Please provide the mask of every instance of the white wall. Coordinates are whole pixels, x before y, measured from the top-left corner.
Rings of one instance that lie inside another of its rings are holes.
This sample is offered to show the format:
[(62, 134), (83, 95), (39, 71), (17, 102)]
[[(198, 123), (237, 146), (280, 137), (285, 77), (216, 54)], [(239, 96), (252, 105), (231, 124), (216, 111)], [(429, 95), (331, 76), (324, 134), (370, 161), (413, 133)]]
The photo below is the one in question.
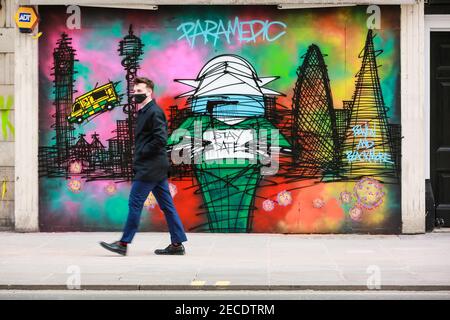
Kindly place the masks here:
[(13, 0), (0, 0), (1, 9), (0, 10), (0, 125), (0, 217), (0, 230), (13, 228), (14, 222), (14, 149), (15, 131), (14, 120), (15, 116), (14, 103), (14, 35), (13, 7), (14, 5)]
[(416, 5), (402, 5), (401, 16), (401, 111), (402, 141), (402, 213), (403, 233), (420, 233), (425, 232), (425, 157), (426, 153), (424, 131), (424, 106), (423, 102), (424, 92), (424, 11), (423, 2)]
[[(14, 74), (15, 88), (15, 126), (16, 130), (15, 153), (15, 230), (27, 232), (38, 231), (38, 40), (33, 38), (32, 34), (21, 34), (15, 27), (15, 70)], [(14, 12), (17, 10), (17, 3)]]

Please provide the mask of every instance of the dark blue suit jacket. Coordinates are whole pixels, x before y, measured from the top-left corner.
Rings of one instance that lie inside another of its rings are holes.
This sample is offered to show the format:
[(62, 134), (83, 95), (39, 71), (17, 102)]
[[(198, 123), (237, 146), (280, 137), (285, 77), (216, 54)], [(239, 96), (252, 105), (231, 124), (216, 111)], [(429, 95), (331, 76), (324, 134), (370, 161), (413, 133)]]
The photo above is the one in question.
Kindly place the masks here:
[(154, 181), (159, 181), (168, 177), (168, 173), (170, 166), (166, 148), (168, 135), (167, 122), (164, 112), (153, 99), (138, 111), (135, 133), (135, 150), (133, 158), (133, 169), (134, 175), (133, 180)]

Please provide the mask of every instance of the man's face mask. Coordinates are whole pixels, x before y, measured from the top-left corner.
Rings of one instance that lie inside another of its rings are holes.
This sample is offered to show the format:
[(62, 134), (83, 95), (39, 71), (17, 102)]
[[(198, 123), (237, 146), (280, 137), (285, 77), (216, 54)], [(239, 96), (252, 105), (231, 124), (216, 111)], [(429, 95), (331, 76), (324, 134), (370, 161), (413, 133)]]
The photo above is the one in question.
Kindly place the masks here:
[(141, 93), (137, 94), (133, 94), (132, 96), (134, 101), (139, 104), (140, 103), (142, 103), (147, 97), (148, 96), (144, 93)]

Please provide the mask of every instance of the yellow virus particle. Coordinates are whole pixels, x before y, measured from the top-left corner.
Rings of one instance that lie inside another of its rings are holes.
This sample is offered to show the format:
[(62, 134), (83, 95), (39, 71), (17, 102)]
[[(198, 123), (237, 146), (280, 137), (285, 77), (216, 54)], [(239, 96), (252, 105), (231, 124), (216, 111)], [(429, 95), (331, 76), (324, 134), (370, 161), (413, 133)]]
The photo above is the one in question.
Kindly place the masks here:
[(147, 208), (151, 208), (151, 209), (155, 208), (155, 207), (157, 203), (156, 199), (153, 194), (154, 193), (150, 192), (145, 202), (144, 201), (144, 206)]
[(285, 190), (280, 192), (279, 192), (277, 196), (277, 201), (279, 205), (283, 206), (287, 206), (291, 204), (292, 202), (292, 197), (290, 192)]
[(371, 210), (377, 207), (382, 203), (384, 195), (383, 188), (382, 184), (378, 181), (372, 178), (366, 177), (356, 183), (354, 189), (354, 193), (360, 206), (364, 207), (363, 208)]
[(68, 189), (75, 193), (79, 193), (80, 192), (82, 188), (82, 184), (81, 180), (77, 179), (70, 179), (68, 183)]
[(112, 195), (116, 193), (117, 192), (117, 188), (115, 183), (113, 182), (108, 183), (105, 187), (105, 191), (107, 194)]

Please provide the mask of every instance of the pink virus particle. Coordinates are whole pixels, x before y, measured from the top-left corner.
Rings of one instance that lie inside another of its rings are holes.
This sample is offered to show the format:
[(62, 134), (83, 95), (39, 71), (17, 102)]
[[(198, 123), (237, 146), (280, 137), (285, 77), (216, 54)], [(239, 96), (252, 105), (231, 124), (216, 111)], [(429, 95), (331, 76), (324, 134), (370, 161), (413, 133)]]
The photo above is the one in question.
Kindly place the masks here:
[(169, 183), (169, 190), (172, 198), (174, 198), (177, 193), (177, 188), (175, 184), (171, 183)]
[(369, 177), (365, 177), (357, 182), (354, 188), (354, 193), (360, 206), (364, 207), (363, 208), (371, 210), (379, 206), (383, 201), (384, 194), (382, 185), (379, 181)]
[(115, 183), (113, 182), (108, 183), (105, 187), (105, 192), (110, 195), (112, 195), (116, 193), (117, 191), (117, 187)]
[(322, 208), (325, 204), (324, 200), (320, 198), (317, 198), (313, 200), (313, 207), (316, 208)]
[(347, 204), (351, 202), (353, 197), (352, 198), (352, 194), (349, 192), (345, 191), (340, 193), (340, 198), (341, 202)]
[(67, 187), (68, 185), (69, 190), (73, 192), (74, 193), (79, 193), (82, 189), (82, 184), (81, 180), (77, 179), (70, 179), (68, 182)]
[(349, 212), (350, 218), (355, 221), (361, 221), (362, 219), (363, 210), (359, 207), (357, 206), (353, 207), (352, 207)]
[(285, 190), (280, 192), (279, 192), (277, 196), (277, 201), (279, 205), (283, 206), (287, 206), (291, 204), (292, 202), (292, 197), (290, 192)]
[(73, 174), (78, 174), (82, 172), (82, 162), (80, 161), (72, 161), (69, 165), (69, 172)]
[(273, 210), (275, 206), (274, 201), (273, 201), (269, 199), (268, 199), (264, 201), (262, 205), (263, 206), (263, 210), (267, 212), (269, 212)]

